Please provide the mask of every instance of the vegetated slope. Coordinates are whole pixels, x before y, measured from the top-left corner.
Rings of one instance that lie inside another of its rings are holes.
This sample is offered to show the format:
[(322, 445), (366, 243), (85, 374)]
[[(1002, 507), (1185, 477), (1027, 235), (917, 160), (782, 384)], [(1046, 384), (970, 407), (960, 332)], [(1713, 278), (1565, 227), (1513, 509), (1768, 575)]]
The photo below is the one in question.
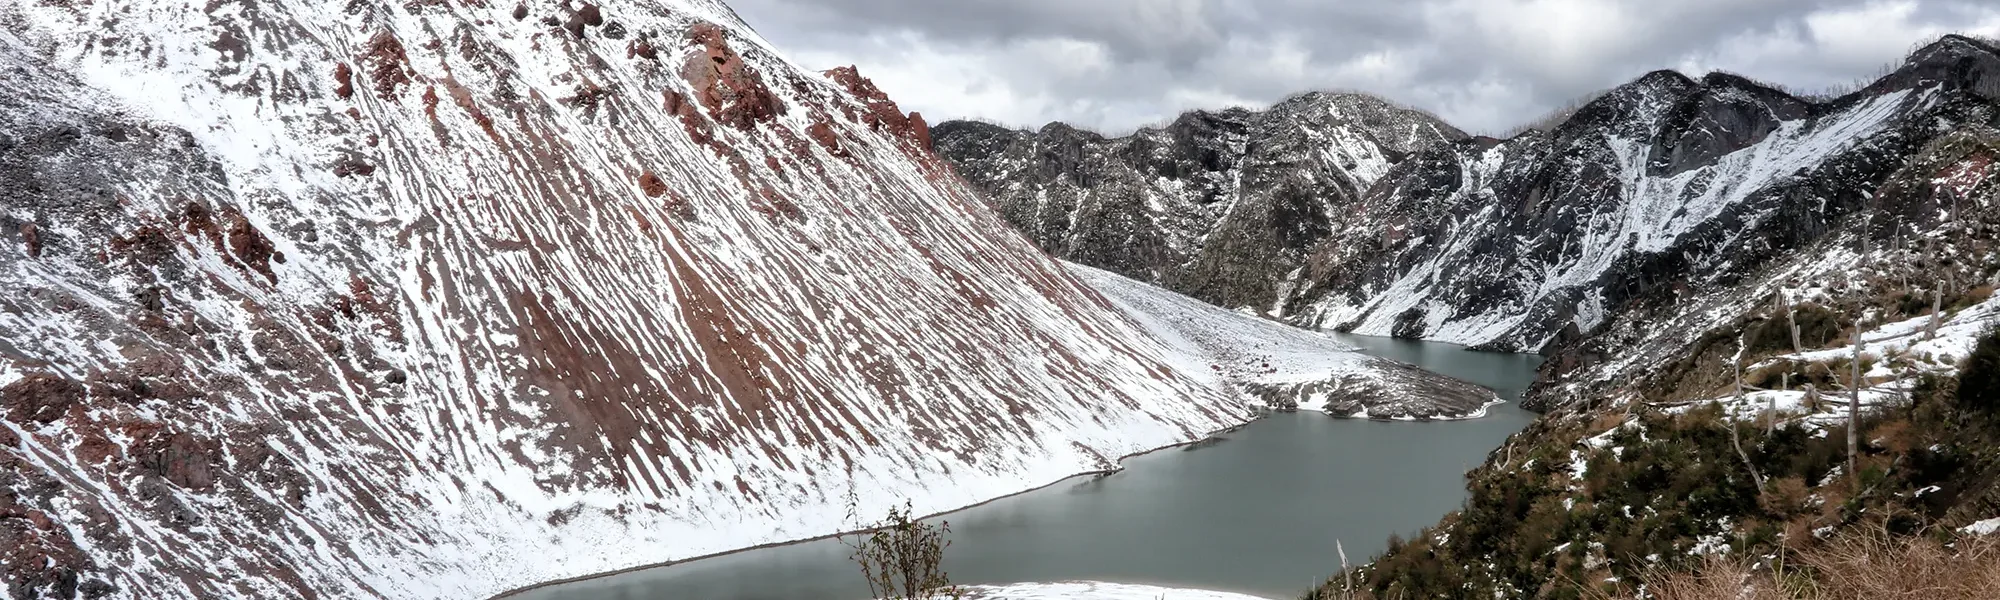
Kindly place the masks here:
[(1221, 309), (1170, 291), (1092, 267), (1065, 263), (1075, 274), (1112, 300), (1159, 337), (1177, 345), (1192, 362), (1180, 367), (1183, 372), (1211, 371), (1229, 381), (1239, 382), (1268, 407), (1317, 410), (1336, 416), (1395, 419), (1472, 418), (1483, 416), (1487, 407), (1500, 401), (1492, 391), (1466, 382), (1440, 377), (1411, 365), (1359, 353), (1357, 349), (1321, 333), (1296, 328), (1256, 316)]
[(1055, 256), (1164, 286), (1221, 306), (1268, 308), (1281, 293), (1279, 285), (1329, 231), (1328, 224), (1403, 157), (1466, 136), (1429, 115), (1360, 94), (1312, 93), (1291, 98), (1262, 112), (1237, 109), (1189, 112), (1165, 127), (1143, 129), (1126, 137), (1110, 138), (1055, 122), (1033, 133), (965, 120), (942, 123), (933, 130), (939, 151), (972, 184), (987, 194), (1006, 219)]
[(0, 595), (16, 598), (477, 598), (515, 586), (839, 530), (849, 492), (867, 515), (910, 496), (919, 514), (979, 502), (1242, 422), (1253, 400), (1217, 374), (1180, 372), (1184, 348), (1156, 337), (1011, 231), (930, 152), (926, 128), (850, 69), (814, 75), (779, 58), (723, 5), (705, 0), (585, 3), (318, 3), (284, 0), (235, 4), (12, 2), (0, 5), (0, 409)]
[[(2000, 198), (2000, 118), (1988, 80), (1993, 49), (1976, 41), (1950, 37), (1917, 53), (1903, 70), (1833, 106), (1860, 106), (1897, 93), (1927, 98), (1895, 124), (1909, 145), (1881, 163), (1888, 172), (1860, 180), (1839, 178), (1837, 170), (1805, 183), (1843, 193), (1802, 209), (1770, 206), (1775, 213), (1806, 212), (1812, 221), (1777, 220), (1794, 231), (1769, 231), (1769, 236), (1809, 236), (1795, 248), (1765, 237), (1737, 238), (1713, 250), (1719, 258), (1695, 264), (1749, 263), (1725, 278), (1697, 270), (1677, 279), (1672, 298), (1632, 303), (1583, 337), (1558, 343), (1529, 401), (1552, 410), (1470, 474), (1471, 500), (1436, 527), (1392, 548), (1357, 575), (1367, 597), (1477, 596), (1570, 598), (1602, 593), (1625, 597), (1664, 573), (1703, 567), (1711, 554), (1772, 568), (1794, 566), (1779, 559), (1866, 531), (1939, 537), (1986, 534), (2000, 512), (2000, 425), (1989, 388), (2000, 341)], [(1344, 577), (1315, 590), (1315, 597), (1343, 597)], [(1857, 428), (1855, 467), (1847, 467), (1847, 430)], [(1939, 56), (1956, 54), (1943, 71), (1930, 71)], [(1848, 402), (1857, 399), (1860, 422), (1850, 423)]]

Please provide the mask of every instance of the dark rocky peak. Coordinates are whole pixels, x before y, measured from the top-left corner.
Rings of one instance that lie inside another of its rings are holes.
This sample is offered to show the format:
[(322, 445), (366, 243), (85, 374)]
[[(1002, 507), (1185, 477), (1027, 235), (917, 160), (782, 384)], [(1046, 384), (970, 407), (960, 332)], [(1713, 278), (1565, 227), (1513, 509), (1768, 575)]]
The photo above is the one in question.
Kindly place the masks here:
[(933, 137), (956, 136), (1002, 137), (1026, 135), (1025, 131), (1009, 128), (998, 124), (974, 120), (950, 120), (932, 126)]
[(1902, 91), (1938, 86), (1949, 92), (1967, 92), (1989, 101), (2000, 101), (2000, 49), (1989, 42), (1954, 34), (1946, 36), (1913, 52), (1900, 68), (1865, 88), (1836, 100), (1833, 104), (1838, 107), (1850, 106), (1870, 98)]
[(1649, 152), (1647, 170), (1650, 175), (1669, 176), (1714, 164), (1726, 155), (1759, 143), (1787, 121), (1809, 118), (1813, 112), (1812, 104), (1787, 93), (1734, 74), (1714, 72), (1703, 77), (1698, 91), (1684, 95), (1674, 104), (1661, 121)]
[(1702, 84), (1676, 71), (1658, 70), (1610, 90), (1582, 106), (1570, 117), (1551, 131), (1551, 136), (1562, 144), (1603, 135), (1646, 136), (1652, 135), (1651, 122), (1675, 102), (1702, 89)]
[(1906, 63), (1912, 64), (1935, 63), (1946, 63), (1968, 58), (1989, 58), (2000, 57), (2000, 48), (1988, 41), (1959, 34), (1946, 34), (1937, 41), (1927, 45), (1912, 53)]
[(1701, 85), (1709, 95), (1740, 96), (1764, 105), (1785, 119), (1809, 117), (1811, 102), (1793, 95), (1785, 91), (1733, 73), (1716, 71), (1702, 77)]
[(1062, 121), (1052, 121), (1041, 128), (1037, 131), (1038, 135), (1044, 139), (1054, 141), (1100, 142), (1105, 140), (1103, 135), (1093, 131), (1076, 127)]
[(1013, 129), (991, 123), (967, 120), (951, 120), (931, 127), (929, 132), (939, 155), (949, 157), (983, 157), (982, 160), (966, 160), (957, 164), (957, 168), (969, 181), (991, 183), (994, 178), (993, 171), (1004, 166), (997, 163), (1013, 145), (1026, 143), (1035, 134), (1029, 131)]

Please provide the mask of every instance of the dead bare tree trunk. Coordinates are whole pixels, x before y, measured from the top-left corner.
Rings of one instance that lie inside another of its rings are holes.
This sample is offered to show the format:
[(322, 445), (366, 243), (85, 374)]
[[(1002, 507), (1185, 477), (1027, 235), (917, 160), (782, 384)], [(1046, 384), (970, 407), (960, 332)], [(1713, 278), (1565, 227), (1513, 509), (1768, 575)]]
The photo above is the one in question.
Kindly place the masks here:
[(1336, 547), (1341, 561), (1343, 573), (1345, 576), (1345, 598), (1353, 598), (1353, 573), (1349, 565), (1348, 560), (1344, 552), (1344, 548), (1339, 540), (1336, 540)]
[(1932, 313), (1926, 329), (1926, 341), (1935, 339), (1937, 330), (1941, 322), (1943, 314), (1942, 307), (1942, 300), (1943, 290), (1941, 286), (1940, 288), (1933, 290), (1933, 304), (1931, 309)]
[[(1768, 402), (1767, 436), (1774, 435), (1778, 417), (1776, 402), (1777, 395), (1768, 396)], [(1781, 374), (1781, 391), (1785, 392), (1789, 392), (1789, 374), (1790, 364), (1786, 365), (1787, 370)]]
[(1858, 474), (1855, 470), (1858, 452), (1859, 421), (1858, 416), (1862, 383), (1861, 376), (1861, 368), (1863, 345), (1862, 337), (1863, 333), (1860, 323), (1857, 319), (1854, 329), (1854, 352), (1851, 362), (1850, 401), (1848, 406), (1847, 451), (1847, 468), (1851, 479), (1858, 485)]
[(1745, 405), (1741, 365), (1741, 349), (1734, 363), (1736, 404), (1730, 408), (1727, 425), (1730, 431), (1732, 443), (1739, 456), (1743, 461), (1761, 496), (1765, 489), (1764, 480), (1743, 448), (1740, 438), (1740, 429), (1736, 417), (1736, 410), (1740, 407)]
[[(1903, 264), (1907, 267), (1908, 263), (1907, 256), (1907, 249), (1904, 242), (1903, 233), (1904, 225), (1899, 223), (1897, 227), (1897, 232), (1895, 240), (1895, 251), (1898, 256), (1904, 259)], [(1901, 268), (1898, 272), (1900, 288), (1905, 290), (1909, 289), (1907, 268)]]
[(1780, 301), (1783, 305), (1791, 340), (1795, 354), (1803, 354), (1803, 350), (1800, 335), (1800, 331), (1796, 322), (1795, 315), (1788, 298), (1785, 294), (1784, 290), (1780, 289), (1779, 293)]

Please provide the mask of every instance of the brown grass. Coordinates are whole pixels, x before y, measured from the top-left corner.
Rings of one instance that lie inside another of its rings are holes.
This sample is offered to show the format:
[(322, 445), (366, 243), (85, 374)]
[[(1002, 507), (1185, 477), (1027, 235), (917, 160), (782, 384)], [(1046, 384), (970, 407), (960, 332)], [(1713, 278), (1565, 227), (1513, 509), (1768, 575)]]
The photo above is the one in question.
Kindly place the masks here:
[(1893, 538), (1880, 533), (1848, 536), (1787, 556), (1787, 563), (1779, 563), (1782, 575), (1774, 577), (1770, 568), (1754, 568), (1742, 561), (1715, 558), (1698, 571), (1667, 573), (1648, 578), (1648, 588), (1658, 600), (1826, 600), (1867, 599), (1902, 600), (1989, 600), (2000, 598), (2000, 538), (1991, 536), (1960, 539), (1948, 546), (1926, 537)]

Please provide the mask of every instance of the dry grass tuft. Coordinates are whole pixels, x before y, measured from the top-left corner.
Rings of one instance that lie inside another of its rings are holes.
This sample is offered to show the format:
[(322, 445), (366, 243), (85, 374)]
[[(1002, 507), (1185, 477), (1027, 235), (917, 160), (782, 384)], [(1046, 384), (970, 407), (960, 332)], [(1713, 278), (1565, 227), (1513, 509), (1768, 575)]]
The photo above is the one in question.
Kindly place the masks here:
[(1697, 572), (1664, 573), (1647, 579), (1652, 597), (1661, 600), (1821, 600), (1872, 599), (1895, 600), (1989, 600), (2000, 598), (2000, 538), (1990, 536), (1961, 539), (1948, 546), (1926, 537), (1892, 537), (1880, 533), (1847, 536), (1790, 556), (1791, 564), (1780, 564), (1781, 575), (1775, 578), (1770, 569), (1755, 569), (1741, 561), (1715, 559)]

